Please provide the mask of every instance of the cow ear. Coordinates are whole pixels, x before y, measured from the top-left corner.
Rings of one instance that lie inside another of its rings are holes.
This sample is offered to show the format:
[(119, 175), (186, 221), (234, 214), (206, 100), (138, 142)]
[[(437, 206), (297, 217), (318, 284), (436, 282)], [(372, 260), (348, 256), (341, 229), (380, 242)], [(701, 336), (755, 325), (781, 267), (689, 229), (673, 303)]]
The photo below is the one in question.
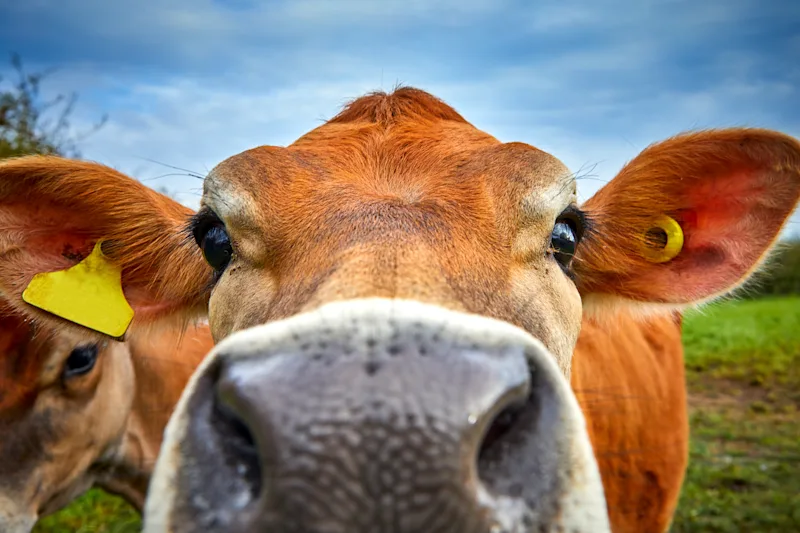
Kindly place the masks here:
[[(194, 211), (143, 185), (139, 182), (103, 165), (49, 156), (29, 156), (0, 161), (0, 294), (16, 312), (45, 321), (62, 323), (61, 319), (28, 302), (23, 293), (37, 274), (67, 270), (86, 260), (102, 246), (102, 255), (116, 270), (125, 300), (134, 314), (133, 324), (148, 324), (167, 317), (187, 318), (205, 313), (212, 272), (187, 230), (187, 224)], [(46, 284), (38, 283), (37, 290), (47, 290)]]
[(648, 147), (622, 169), (620, 173), (582, 206), (588, 221), (588, 227), (576, 253), (574, 264), (577, 283), (588, 313), (609, 303), (616, 305), (633, 301), (677, 307), (704, 302), (729, 292), (744, 282), (762, 262), (797, 205), (800, 197), (800, 143), (794, 138), (768, 130), (736, 128), (684, 134)]

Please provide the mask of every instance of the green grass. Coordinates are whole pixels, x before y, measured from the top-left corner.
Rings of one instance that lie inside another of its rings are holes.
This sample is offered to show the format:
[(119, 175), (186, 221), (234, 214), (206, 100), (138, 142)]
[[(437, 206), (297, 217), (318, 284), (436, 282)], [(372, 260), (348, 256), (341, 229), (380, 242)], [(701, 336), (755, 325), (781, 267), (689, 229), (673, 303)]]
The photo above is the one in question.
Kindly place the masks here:
[[(690, 463), (680, 503), (672, 527), (673, 533), (800, 532), (800, 352), (800, 298), (774, 299), (720, 303), (686, 315), (684, 325), (687, 377), (690, 395), (691, 425), (692, 434)], [(41, 521), (35, 533), (130, 533), (140, 530), (139, 517), (126, 503), (94, 489), (62, 511)]]
[(141, 529), (141, 520), (137, 512), (121, 498), (110, 495), (99, 489), (92, 489), (61, 511), (40, 520), (34, 529), (34, 533), (138, 533)]
[(672, 532), (800, 532), (800, 350), (800, 297), (735, 302), (726, 302), (707, 308), (700, 313), (687, 314), (684, 325), (687, 378), (689, 392), (691, 436), (690, 463), (679, 506), (672, 526)]

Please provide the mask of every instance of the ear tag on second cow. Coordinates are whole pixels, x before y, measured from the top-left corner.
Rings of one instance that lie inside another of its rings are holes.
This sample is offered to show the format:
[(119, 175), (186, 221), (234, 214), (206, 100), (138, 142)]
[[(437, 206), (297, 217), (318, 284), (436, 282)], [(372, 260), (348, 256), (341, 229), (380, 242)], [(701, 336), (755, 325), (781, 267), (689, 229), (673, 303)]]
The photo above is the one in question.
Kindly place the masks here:
[(79, 263), (65, 270), (36, 274), (22, 294), (23, 301), (67, 320), (115, 338), (122, 338), (134, 316), (134, 312), (124, 297), (121, 282), (121, 270), (119, 266), (109, 261), (102, 252), (99, 240), (89, 256)]
[(644, 236), (644, 243), (642, 247), (642, 254), (648, 261), (656, 263), (662, 263), (670, 260), (677, 256), (682, 250), (684, 242), (684, 236), (683, 231), (679, 223), (674, 219), (663, 214), (655, 219), (651, 228), (647, 230)]

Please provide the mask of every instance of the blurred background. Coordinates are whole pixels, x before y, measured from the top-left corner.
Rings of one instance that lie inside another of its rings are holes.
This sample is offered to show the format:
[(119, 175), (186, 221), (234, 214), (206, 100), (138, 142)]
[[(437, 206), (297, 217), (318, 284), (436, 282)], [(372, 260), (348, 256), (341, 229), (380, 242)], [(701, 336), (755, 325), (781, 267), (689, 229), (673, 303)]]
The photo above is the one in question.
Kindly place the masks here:
[[(579, 197), (585, 201), (646, 145), (688, 129), (731, 126), (760, 126), (800, 136), (800, 2), (784, 0), (537, 1), (491, 0), (301, 0), (291, 1), (223, 0), (140, 0), (132, 3), (101, 0), (0, 0), (0, 158), (25, 153), (55, 153), (98, 161), (118, 169), (196, 209), (202, 184), (197, 178), (231, 155), (262, 144), (286, 145), (337, 112), (350, 98), (403, 83), (425, 89), (451, 104), (472, 123), (503, 141), (524, 141), (553, 154), (579, 175)], [(795, 213), (782, 237), (784, 243), (767, 270), (730, 300), (688, 315), (684, 334), (692, 416), (692, 458), (683, 497), (672, 531), (800, 531), (800, 287), (800, 213)], [(140, 526), (135, 514), (118, 500), (94, 490), (73, 506), (39, 523), (38, 532), (136, 531)]]

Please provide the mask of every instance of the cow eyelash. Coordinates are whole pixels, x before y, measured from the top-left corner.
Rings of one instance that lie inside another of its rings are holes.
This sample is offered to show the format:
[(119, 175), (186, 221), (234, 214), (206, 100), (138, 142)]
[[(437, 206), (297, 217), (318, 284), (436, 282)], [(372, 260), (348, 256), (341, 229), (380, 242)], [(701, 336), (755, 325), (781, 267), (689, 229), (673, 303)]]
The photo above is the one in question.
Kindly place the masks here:
[(567, 221), (572, 223), (576, 233), (577, 242), (580, 243), (584, 235), (585, 235), (588, 223), (588, 218), (584, 212), (573, 203), (565, 208), (563, 212), (559, 216), (557, 220), (560, 221)]
[(197, 245), (201, 245), (203, 235), (212, 225), (223, 225), (222, 221), (214, 211), (207, 207), (202, 207), (196, 214), (191, 217), (187, 226), (187, 231), (191, 236)]

